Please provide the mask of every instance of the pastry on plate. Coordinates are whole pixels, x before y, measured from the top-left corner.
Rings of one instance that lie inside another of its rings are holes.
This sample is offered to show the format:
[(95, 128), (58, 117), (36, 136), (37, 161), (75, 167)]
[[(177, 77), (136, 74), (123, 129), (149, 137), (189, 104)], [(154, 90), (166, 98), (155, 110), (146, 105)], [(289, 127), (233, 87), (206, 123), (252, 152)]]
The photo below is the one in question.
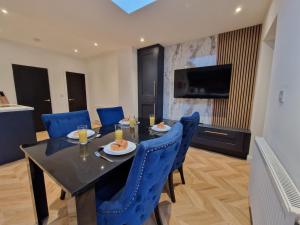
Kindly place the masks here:
[(162, 123), (157, 124), (157, 128), (162, 129), (166, 128), (165, 127), (165, 126), (164, 122), (160, 122)]
[(124, 140), (119, 140), (115, 141), (112, 145), (111, 143), (111, 150), (115, 151), (119, 151), (124, 150), (128, 148), (128, 141)]

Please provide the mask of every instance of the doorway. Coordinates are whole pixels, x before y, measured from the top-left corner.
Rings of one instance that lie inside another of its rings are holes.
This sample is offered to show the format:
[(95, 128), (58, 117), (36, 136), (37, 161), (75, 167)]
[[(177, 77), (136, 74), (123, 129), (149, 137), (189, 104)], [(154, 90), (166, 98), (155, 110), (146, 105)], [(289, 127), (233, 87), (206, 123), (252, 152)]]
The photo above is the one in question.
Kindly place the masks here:
[(70, 72), (66, 72), (67, 87), (68, 91), (68, 96), (69, 110), (70, 112), (75, 111), (83, 110), (87, 110), (86, 90), (85, 78), (85, 74)]
[(51, 114), (52, 110), (50, 92), (48, 74), (48, 70), (44, 68), (20, 65), (13, 64), (12, 66), (15, 85), (16, 95), (18, 104), (21, 105), (29, 106), (34, 108), (34, 117), (35, 127), (36, 131), (41, 131), (45, 130), (41, 118), (41, 114)]

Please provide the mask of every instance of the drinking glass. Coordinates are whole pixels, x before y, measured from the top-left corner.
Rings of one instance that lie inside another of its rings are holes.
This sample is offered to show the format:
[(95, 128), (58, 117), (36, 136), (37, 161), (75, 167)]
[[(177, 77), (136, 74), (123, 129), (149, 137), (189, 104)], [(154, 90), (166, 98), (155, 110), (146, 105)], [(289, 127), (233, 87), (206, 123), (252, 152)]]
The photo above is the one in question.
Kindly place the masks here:
[(84, 145), (88, 143), (87, 132), (87, 125), (82, 125), (78, 126), (77, 130), (78, 132), (79, 140), (80, 144)]
[(123, 138), (123, 133), (122, 126), (120, 124), (116, 124), (115, 127), (115, 139), (116, 141), (124, 139)]
[(87, 161), (87, 157), (89, 156), (89, 151), (88, 153), (87, 145), (80, 145), (80, 156), (84, 162)]
[(134, 128), (136, 124), (136, 120), (135, 117), (130, 117), (129, 124), (131, 128)]
[(150, 114), (149, 119), (150, 125), (151, 127), (154, 126), (155, 122), (155, 115), (154, 114)]

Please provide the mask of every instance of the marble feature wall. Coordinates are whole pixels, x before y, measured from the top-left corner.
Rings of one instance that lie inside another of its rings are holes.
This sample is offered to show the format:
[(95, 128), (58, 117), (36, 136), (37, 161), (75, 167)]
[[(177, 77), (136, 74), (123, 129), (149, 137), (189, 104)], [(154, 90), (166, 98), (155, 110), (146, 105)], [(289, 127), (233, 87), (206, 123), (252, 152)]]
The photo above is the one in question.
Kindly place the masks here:
[(216, 65), (217, 41), (217, 35), (196, 40), (169, 46), (165, 47), (165, 51), (164, 82), (164, 118), (177, 119), (184, 115), (188, 115), (197, 110), (200, 114), (200, 122), (207, 124), (211, 124), (212, 118), (213, 100), (203, 99), (188, 99), (174, 98), (174, 70), (179, 69)]

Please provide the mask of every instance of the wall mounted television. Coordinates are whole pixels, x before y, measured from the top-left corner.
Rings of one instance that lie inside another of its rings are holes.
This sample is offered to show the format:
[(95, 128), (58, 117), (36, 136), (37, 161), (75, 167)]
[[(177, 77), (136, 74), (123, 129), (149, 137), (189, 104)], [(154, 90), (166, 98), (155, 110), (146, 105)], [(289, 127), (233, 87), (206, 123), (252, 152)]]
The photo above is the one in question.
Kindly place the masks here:
[(210, 99), (225, 98), (229, 98), (230, 85), (232, 65), (227, 63), (226, 65), (222, 65), (202, 67), (186, 69), (180, 69), (174, 71), (174, 98), (197, 98)]

